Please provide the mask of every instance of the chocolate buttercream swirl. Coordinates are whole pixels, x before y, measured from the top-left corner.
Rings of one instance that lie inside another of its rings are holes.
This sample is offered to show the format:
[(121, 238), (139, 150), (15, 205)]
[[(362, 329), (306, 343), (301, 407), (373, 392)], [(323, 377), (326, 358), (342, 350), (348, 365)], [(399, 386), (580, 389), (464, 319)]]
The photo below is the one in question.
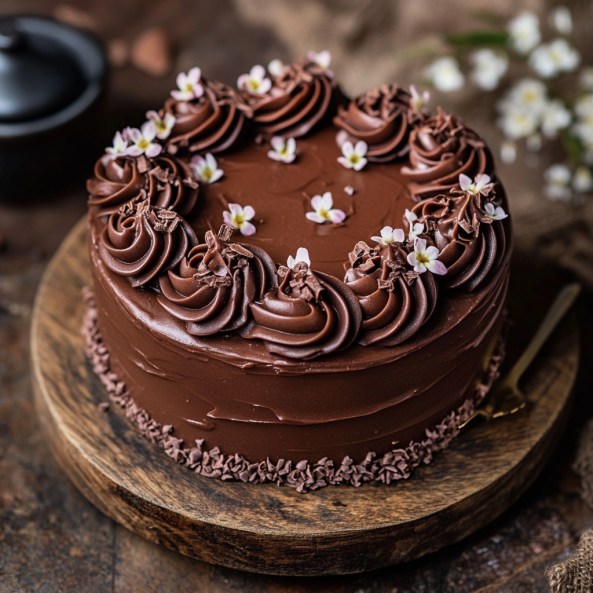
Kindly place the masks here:
[(436, 305), (438, 290), (433, 274), (428, 272), (417, 274), (406, 262), (406, 252), (401, 245), (380, 246), (372, 248), (361, 240), (349, 255), (350, 267), (346, 270), (345, 283), (355, 294), (361, 307), (363, 318), (358, 342), (364, 346), (379, 344), (383, 346), (395, 346), (412, 337), (431, 316)]
[(238, 145), (244, 138), (250, 123), (251, 109), (235, 90), (218, 81), (202, 79), (204, 93), (200, 98), (189, 101), (179, 101), (173, 98), (167, 99), (164, 106), (164, 111), (173, 114), (177, 120), (165, 147), (168, 152), (174, 154), (181, 150), (187, 150), (191, 152), (205, 152), (216, 153), (228, 150)]
[(439, 279), (441, 286), (451, 289), (462, 289), (466, 291), (473, 291), (485, 281), (493, 271), (498, 269), (507, 247), (507, 221), (495, 220), (486, 214), (484, 207), (487, 202), (499, 205), (496, 193), (486, 196), (458, 192), (452, 194), (436, 196), (422, 201), (414, 206), (413, 211), (430, 235), (441, 252), (439, 258), (447, 268), (447, 274)]
[(291, 359), (311, 359), (345, 349), (354, 341), (359, 330), (362, 319), (360, 308), (352, 291), (341, 282), (331, 276), (318, 272), (312, 272), (306, 264), (298, 263), (293, 270), (283, 266), (278, 269), (280, 285), (266, 293), (262, 299), (249, 305), (254, 321), (242, 331), (241, 335), (246, 338), (263, 340), (268, 351)]
[(99, 237), (99, 253), (106, 266), (117, 274), (127, 277), (133, 287), (146, 286), (171, 267), (179, 263), (191, 244), (198, 243), (193, 229), (178, 214), (170, 210), (152, 206), (146, 201), (124, 206), (118, 211), (111, 214)]
[(343, 100), (342, 92), (329, 72), (312, 61), (302, 60), (285, 66), (279, 76), (271, 76), (272, 84), (270, 91), (264, 94), (253, 94), (243, 91), (242, 95), (253, 110), (253, 119), (259, 132), (268, 137), (276, 135), (287, 137), (301, 137), (313, 130), (317, 124), (334, 115), (337, 104)]
[(411, 130), (425, 118), (423, 114), (411, 108), (411, 95), (396, 84), (380, 86), (354, 99), (346, 106), (339, 107), (338, 114), (334, 119), (334, 124), (346, 132), (348, 141), (363, 140), (368, 146), (367, 158), (371, 162), (386, 162), (395, 160), (406, 156), (409, 151), (409, 137)]
[(89, 206), (94, 207), (99, 216), (105, 216), (114, 213), (124, 204), (148, 201), (151, 205), (161, 208), (172, 209), (183, 216), (187, 216), (191, 214), (197, 202), (199, 187), (187, 163), (168, 155), (161, 155), (153, 159), (128, 157), (114, 159), (107, 157), (100, 158), (95, 165), (93, 178), (87, 180), (87, 189), (90, 195), (88, 201)]
[(263, 298), (266, 291), (275, 285), (275, 265), (266, 252), (257, 247), (228, 242), (233, 231), (224, 224), (218, 235), (207, 230), (204, 244), (194, 246), (180, 263), (179, 268), (159, 278), (162, 295), (157, 298), (161, 306), (176, 318), (186, 323), (188, 333), (198, 336), (206, 336), (241, 329), (249, 320), (249, 305), (252, 301)]
[(493, 175), (494, 168), (492, 155), (485, 143), (474, 131), (464, 126), (458, 119), (439, 108), (436, 115), (424, 121), (411, 131), (409, 140), (410, 146), (409, 158), (410, 166), (403, 167), (402, 172), (410, 179), (409, 190), (417, 199), (423, 199), (447, 192), (459, 184), (459, 175), (463, 173), (473, 179), (479, 174)]

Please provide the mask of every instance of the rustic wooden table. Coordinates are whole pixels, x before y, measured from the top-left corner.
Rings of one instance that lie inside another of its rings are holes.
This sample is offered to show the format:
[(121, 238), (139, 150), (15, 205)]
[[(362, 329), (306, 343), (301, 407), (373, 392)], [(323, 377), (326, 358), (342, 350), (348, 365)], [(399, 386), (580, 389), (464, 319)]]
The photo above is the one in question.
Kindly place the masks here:
[[(591, 370), (585, 363), (576, 388), (575, 413), (556, 454), (527, 494), (495, 523), (461, 543), (413, 563), (359, 576), (302, 580), (260, 576), (219, 568), (183, 557), (140, 539), (100, 514), (73, 488), (52, 457), (39, 429), (32, 402), (28, 355), (31, 312), (36, 287), (49, 259), (69, 229), (86, 211), (83, 179), (74, 179), (62, 193), (11, 204), (0, 204), (0, 593), (59, 592), (63, 593), (210, 592), (356, 592), (391, 593), (409, 591), (439, 593), (548, 591), (545, 568), (568, 557), (580, 533), (593, 525), (593, 514), (579, 498), (579, 480), (571, 469), (580, 427), (593, 413)], [(238, 11), (226, 0), (215, 5), (227, 8), (223, 20), (210, 21), (212, 7), (202, 2), (199, 16), (190, 2), (127, 2), (122, 9), (128, 21), (143, 8), (144, 27), (158, 21), (168, 23), (178, 44), (177, 67), (185, 69), (191, 60), (210, 64), (213, 75), (230, 81), (262, 52), (267, 57), (271, 51), (292, 52), (257, 23), (246, 28), (246, 52), (237, 44), (225, 54), (216, 43), (223, 36), (233, 34), (249, 10)], [(531, 272), (538, 261), (541, 287), (557, 272), (534, 253), (539, 239), (551, 237), (550, 216), (558, 226), (565, 217), (568, 230), (572, 224), (562, 205), (544, 217), (537, 214), (524, 179), (511, 170), (503, 173), (511, 195), (521, 196), (514, 209), (519, 267), (526, 261)], [(174, 77), (156, 80), (129, 67), (116, 70), (106, 117), (105, 142), (120, 124), (140, 121), (144, 110), (161, 102)], [(110, 38), (124, 36), (121, 10), (115, 11), (116, 3), (92, 1), (83, 4), (94, 16), (100, 33)], [(581, 301), (580, 323), (585, 337), (593, 331), (593, 298), (588, 292)], [(21, 1), (3, 0), (0, 7), (2, 13), (24, 9)], [(51, 11), (55, 2), (41, 2), (29, 1), (25, 9)], [(584, 343), (583, 360), (591, 360), (592, 346)], [(188, 13), (200, 33), (189, 35)], [(136, 36), (142, 27), (137, 26), (130, 32)]]

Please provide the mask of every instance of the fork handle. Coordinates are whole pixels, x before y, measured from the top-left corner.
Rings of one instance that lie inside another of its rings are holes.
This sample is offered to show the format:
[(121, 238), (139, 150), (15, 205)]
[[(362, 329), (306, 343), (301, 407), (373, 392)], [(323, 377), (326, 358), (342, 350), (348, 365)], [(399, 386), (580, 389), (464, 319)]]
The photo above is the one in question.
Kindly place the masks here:
[(542, 347), (566, 313), (570, 308), (581, 291), (581, 287), (579, 283), (571, 283), (562, 289), (558, 294), (556, 298), (527, 347), (522, 355), (509, 372), (504, 384), (516, 386), (520, 378), (531, 363)]

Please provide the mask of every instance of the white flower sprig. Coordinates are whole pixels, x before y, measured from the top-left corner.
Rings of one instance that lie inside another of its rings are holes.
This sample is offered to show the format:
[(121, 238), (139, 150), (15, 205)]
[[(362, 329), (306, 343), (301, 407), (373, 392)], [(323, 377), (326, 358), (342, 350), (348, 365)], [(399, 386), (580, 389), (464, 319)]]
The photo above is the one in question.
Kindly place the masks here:
[(143, 124), (140, 129), (136, 128), (131, 128), (127, 129), (127, 135), (131, 144), (126, 150), (127, 155), (136, 157), (141, 155), (145, 155), (150, 158), (158, 156), (162, 151), (162, 146), (158, 143), (152, 141), (156, 138), (156, 129), (153, 122), (148, 121)]
[(408, 238), (409, 241), (413, 241), (420, 235), (424, 232), (425, 228), (424, 224), (417, 221), (418, 217), (415, 213), (408, 209), (405, 209), (405, 217), (409, 227)]
[(472, 53), (470, 57), (473, 67), (471, 78), (476, 86), (484, 90), (492, 90), (497, 88), (500, 80), (504, 75), (508, 68), (508, 57), (504, 54), (495, 52), (490, 49), (481, 49)]
[(368, 150), (367, 144), (363, 141), (358, 141), (354, 146), (351, 141), (346, 141), (341, 145), (342, 155), (337, 160), (343, 167), (357, 171), (359, 171), (363, 169), (367, 163), (366, 155)]
[(307, 248), (299, 247), (294, 258), (292, 255), (288, 256), (287, 261), (287, 267), (294, 271), (298, 264), (305, 264), (309, 267), (311, 263), (310, 257)]
[(163, 140), (169, 137), (176, 122), (176, 119), (173, 114), (167, 112), (162, 117), (157, 111), (151, 110), (146, 113), (147, 120), (153, 123), (155, 128), (157, 139)]
[(564, 38), (558, 38), (547, 44), (543, 44), (535, 49), (530, 56), (529, 61), (530, 66), (541, 76), (546, 79), (552, 78), (563, 72), (570, 72), (576, 69), (580, 61), (580, 55)]
[(177, 74), (176, 83), (179, 89), (171, 91), (171, 96), (178, 101), (189, 101), (200, 98), (203, 94), (203, 87), (201, 83), (201, 69), (198, 67), (194, 67), (187, 73), (181, 73)]
[(204, 156), (200, 155), (193, 156), (189, 164), (194, 176), (200, 181), (204, 183), (211, 184), (221, 179), (224, 173), (222, 169), (219, 168), (216, 160), (212, 154), (208, 153)]
[(421, 238), (414, 239), (414, 251), (407, 254), (407, 261), (414, 269), (414, 271), (420, 274), (428, 271), (438, 275), (443, 275), (447, 273), (447, 268), (438, 258), (440, 254), (440, 250), (435, 246), (427, 246), (426, 240)]
[(264, 67), (260, 65), (253, 66), (248, 74), (243, 74), (238, 77), (237, 86), (242, 90), (254, 95), (261, 95), (266, 93), (272, 88), (272, 83), (270, 79), (266, 77), (266, 71)]
[(272, 149), (267, 152), (267, 155), (270, 159), (288, 164), (294, 162), (296, 155), (296, 142), (294, 138), (289, 138), (285, 139), (279, 136), (275, 136), (271, 138), (270, 142)]
[(380, 236), (372, 236), (371, 239), (382, 245), (386, 246), (395, 243), (403, 243), (405, 240), (405, 234), (403, 229), (399, 228), (394, 229), (390, 226), (384, 226), (380, 231)]
[(224, 223), (233, 228), (239, 230), (242, 235), (249, 236), (256, 234), (256, 228), (254, 224), (250, 222), (255, 217), (255, 211), (252, 206), (248, 205), (243, 207), (236, 203), (229, 203), (228, 206), (229, 210), (223, 212), (223, 219)]
[(305, 214), (307, 219), (318, 224), (323, 224), (328, 221), (338, 225), (346, 219), (346, 213), (342, 210), (333, 208), (333, 197), (330, 192), (326, 192), (322, 195), (315, 195), (311, 200), (312, 211)]

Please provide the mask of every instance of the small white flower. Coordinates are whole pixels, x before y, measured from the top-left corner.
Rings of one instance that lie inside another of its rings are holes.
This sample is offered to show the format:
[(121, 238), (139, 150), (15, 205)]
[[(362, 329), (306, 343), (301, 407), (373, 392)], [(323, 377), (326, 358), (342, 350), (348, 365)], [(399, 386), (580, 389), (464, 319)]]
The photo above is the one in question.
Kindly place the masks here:
[(499, 126), (506, 137), (512, 139), (516, 139), (528, 137), (534, 134), (538, 127), (539, 122), (537, 117), (533, 112), (520, 107), (512, 106), (504, 110), (501, 117), (498, 121)]
[(164, 140), (169, 136), (176, 122), (176, 118), (170, 113), (165, 113), (162, 118), (157, 111), (151, 110), (146, 113), (146, 118), (154, 124), (157, 138)]
[(496, 220), (502, 220), (508, 217), (508, 215), (501, 206), (495, 206), (493, 203), (489, 202), (485, 204), (484, 212), (487, 217)]
[(583, 119), (579, 120), (572, 128), (572, 129), (576, 135), (585, 146), (585, 148), (593, 146), (593, 116)]
[(295, 257), (291, 256), (288, 256), (287, 261), (287, 267), (294, 270), (298, 264), (303, 263), (310, 267), (311, 263), (309, 253), (307, 249), (303, 247), (298, 247)]
[(493, 183), (491, 183), (491, 178), (486, 174), (480, 174), (476, 176), (473, 182), (470, 177), (464, 174), (459, 174), (459, 184), (462, 190), (467, 193), (474, 196), (483, 195), (488, 195), (493, 187)]
[(410, 241), (414, 241), (419, 235), (423, 233), (425, 228), (423, 223), (416, 222), (418, 219), (418, 217), (415, 213), (408, 209), (405, 209), (405, 217), (409, 227), (408, 238)]
[(534, 50), (530, 56), (529, 61), (530, 66), (543, 78), (551, 78), (563, 72), (569, 72), (574, 70), (578, 65), (580, 61), (580, 55), (565, 39), (559, 38), (547, 44), (543, 44)]
[(517, 150), (516, 146), (514, 142), (510, 140), (506, 140), (501, 143), (500, 152), (500, 156), (502, 161), (507, 164), (511, 164), (515, 162), (517, 157)]
[(326, 50), (320, 52), (316, 52), (310, 49), (307, 54), (307, 59), (311, 62), (317, 64), (320, 68), (324, 69), (328, 69), (331, 63), (331, 53)]
[(559, 130), (564, 129), (570, 125), (572, 117), (570, 112), (560, 100), (556, 99), (548, 103), (542, 116), (541, 129), (544, 135), (549, 138), (553, 138), (557, 136)]
[(333, 198), (331, 192), (325, 192), (323, 196), (317, 195), (311, 199), (311, 205), (314, 211), (306, 213), (306, 218), (311, 221), (319, 224), (323, 224), (327, 221), (338, 224), (343, 222), (346, 218), (346, 214), (342, 210), (333, 208)]
[(267, 69), (272, 76), (276, 77), (280, 76), (285, 66), (283, 62), (279, 59), (274, 59), (269, 62)]
[(389, 245), (395, 243), (401, 243), (405, 241), (405, 234), (403, 230), (399, 228), (395, 229), (390, 226), (384, 226), (380, 232), (380, 236), (372, 236), (371, 239), (383, 245)]
[(586, 90), (593, 90), (593, 66), (587, 66), (582, 69), (579, 75), (579, 83), (582, 88)]
[(524, 11), (511, 21), (508, 26), (509, 39), (510, 43), (514, 50), (521, 54), (526, 54), (532, 50), (540, 42), (541, 38), (539, 20), (532, 12)]
[(572, 182), (572, 186), (575, 191), (579, 193), (587, 193), (593, 191), (593, 175), (591, 171), (588, 167), (580, 165), (575, 171)]
[(178, 101), (189, 101), (200, 98), (203, 94), (203, 87), (200, 81), (201, 79), (201, 69), (198, 67), (194, 67), (187, 73), (181, 73), (177, 74), (176, 83), (179, 89), (171, 91), (171, 96)]
[(154, 158), (160, 154), (162, 150), (162, 146), (160, 144), (153, 142), (156, 136), (156, 130), (154, 125), (151, 121), (143, 123), (141, 129), (133, 128), (129, 128), (128, 135), (132, 144), (127, 149), (126, 153), (130, 156), (139, 156), (143, 154), (150, 158)]
[(416, 89), (415, 85), (410, 85), (410, 92), (411, 96), (410, 103), (412, 110), (418, 113), (427, 113), (427, 109), (430, 98), (430, 94), (428, 90), (420, 92)]
[(567, 166), (560, 164), (556, 164), (551, 166), (544, 171), (544, 179), (546, 183), (545, 192), (549, 198), (557, 200), (568, 200), (571, 195), (570, 187), (569, 186), (571, 179), (571, 172)]
[(407, 255), (407, 260), (410, 265), (414, 267), (414, 271), (421, 274), (428, 270), (434, 274), (443, 275), (447, 273), (447, 268), (442, 262), (437, 259), (440, 254), (439, 248), (432, 246), (427, 247), (427, 243), (425, 239), (420, 238), (416, 238), (414, 242), (414, 251)]
[(119, 131), (115, 133), (112, 146), (106, 148), (106, 152), (110, 157), (110, 159), (115, 159), (121, 156), (125, 156), (127, 154), (128, 144), (127, 140), (122, 133)]
[(272, 83), (270, 79), (266, 77), (266, 71), (264, 67), (260, 65), (254, 65), (248, 74), (243, 74), (238, 78), (237, 85), (240, 89), (255, 95), (259, 95), (267, 93), (271, 89)]
[(289, 138), (285, 139), (279, 136), (275, 136), (271, 138), (270, 143), (273, 149), (267, 152), (268, 157), (273, 160), (285, 163), (292, 163), (296, 157), (296, 142), (294, 138)]
[(458, 90), (462, 88), (464, 84), (464, 77), (457, 62), (453, 57), (447, 56), (438, 59), (429, 66), (425, 71), (425, 76), (434, 86), (438, 90), (444, 92), (450, 92)]
[(223, 170), (219, 168), (216, 160), (212, 154), (208, 153), (205, 156), (197, 155), (193, 157), (190, 162), (190, 167), (195, 177), (200, 181), (206, 183), (211, 184), (219, 180), (224, 174)]
[(573, 22), (570, 10), (565, 6), (557, 6), (550, 14), (550, 23), (552, 27), (562, 35), (570, 35), (573, 30)]
[(507, 109), (523, 109), (532, 113), (533, 115), (538, 116), (543, 112), (547, 105), (547, 92), (545, 84), (540, 80), (528, 78), (523, 78), (512, 87), (498, 106), (503, 113)]
[(363, 141), (358, 141), (354, 147), (351, 141), (344, 141), (341, 147), (342, 155), (337, 160), (341, 165), (348, 169), (352, 169), (359, 172), (367, 163), (366, 155), (368, 148), (367, 144)]
[(492, 90), (497, 87), (502, 76), (506, 73), (508, 66), (508, 59), (506, 55), (497, 53), (490, 49), (480, 49), (471, 54), (470, 59), (474, 67), (471, 74), (471, 77), (476, 86), (484, 90)]
[(580, 97), (576, 102), (574, 108), (575, 112), (579, 118), (585, 119), (593, 116), (593, 93), (589, 93)]
[(255, 215), (255, 211), (252, 206), (248, 205), (243, 207), (235, 203), (229, 203), (228, 206), (229, 210), (223, 212), (223, 220), (225, 224), (239, 230), (243, 236), (250, 236), (256, 234), (256, 227), (249, 221), (252, 220)]

